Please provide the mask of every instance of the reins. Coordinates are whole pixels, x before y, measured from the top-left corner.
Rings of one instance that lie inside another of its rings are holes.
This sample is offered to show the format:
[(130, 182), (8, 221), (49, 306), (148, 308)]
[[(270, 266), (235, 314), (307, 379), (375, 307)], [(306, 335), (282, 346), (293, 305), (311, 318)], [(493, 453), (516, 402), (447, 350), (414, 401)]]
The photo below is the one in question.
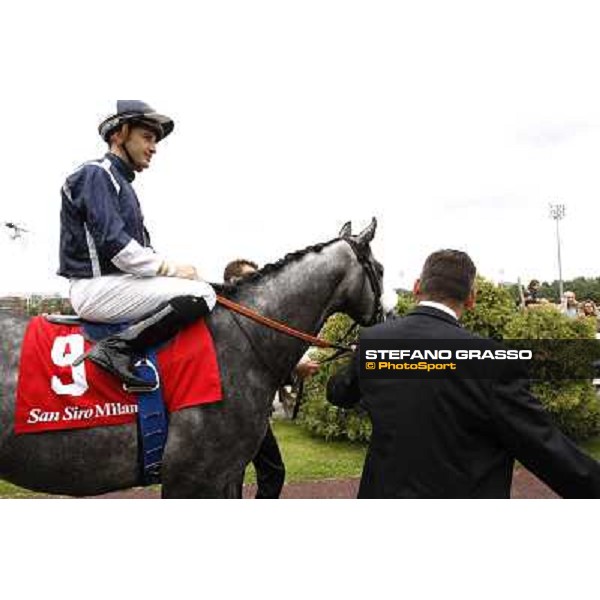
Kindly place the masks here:
[(217, 302), (226, 308), (245, 317), (287, 335), (301, 340), (313, 346), (324, 348), (334, 348), (342, 352), (352, 352), (352, 347), (328, 341), (301, 331), (274, 319), (266, 317), (247, 307), (220, 295), (217, 295)]

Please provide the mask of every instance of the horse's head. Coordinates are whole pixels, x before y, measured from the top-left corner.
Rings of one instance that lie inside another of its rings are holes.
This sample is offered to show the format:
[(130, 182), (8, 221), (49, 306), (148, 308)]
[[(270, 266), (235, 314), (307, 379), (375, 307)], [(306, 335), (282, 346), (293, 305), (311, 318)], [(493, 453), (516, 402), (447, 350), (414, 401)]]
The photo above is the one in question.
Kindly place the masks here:
[(370, 325), (383, 320), (383, 310), (381, 302), (383, 280), (383, 266), (374, 257), (370, 247), (370, 243), (374, 237), (378, 221), (373, 217), (371, 224), (357, 235), (352, 235), (351, 223), (347, 222), (342, 228), (339, 234), (339, 238), (348, 244), (352, 251), (353, 258), (344, 278), (344, 287), (346, 291), (344, 304), (338, 309), (346, 313), (361, 325)]

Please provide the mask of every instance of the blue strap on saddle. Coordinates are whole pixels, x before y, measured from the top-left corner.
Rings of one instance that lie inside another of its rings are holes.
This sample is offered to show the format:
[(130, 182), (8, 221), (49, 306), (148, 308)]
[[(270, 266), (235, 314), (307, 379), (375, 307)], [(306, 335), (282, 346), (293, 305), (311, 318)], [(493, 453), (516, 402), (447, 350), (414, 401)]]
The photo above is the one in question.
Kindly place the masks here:
[(135, 374), (152, 386), (156, 384), (151, 391), (137, 392), (138, 406), (138, 431), (139, 435), (143, 482), (147, 485), (160, 482), (161, 478), (162, 459), (167, 438), (168, 422), (157, 369), (157, 358), (155, 350), (150, 350), (145, 357), (135, 363)]
[[(162, 459), (167, 438), (168, 424), (166, 412), (160, 384), (160, 379), (156, 365), (158, 364), (155, 350), (148, 350), (145, 357), (137, 361), (134, 371), (137, 376), (148, 382), (150, 391), (141, 391), (135, 392), (138, 406), (138, 428), (140, 457), (143, 483), (147, 485), (160, 482)], [(96, 341), (118, 333), (126, 329), (130, 323), (109, 324), (84, 321), (82, 325), (87, 338)]]

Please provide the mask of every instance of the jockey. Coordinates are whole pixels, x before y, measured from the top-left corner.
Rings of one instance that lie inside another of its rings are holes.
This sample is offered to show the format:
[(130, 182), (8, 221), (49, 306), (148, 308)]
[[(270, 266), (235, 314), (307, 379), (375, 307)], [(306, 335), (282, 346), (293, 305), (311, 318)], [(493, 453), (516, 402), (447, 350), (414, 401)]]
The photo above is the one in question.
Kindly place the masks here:
[(70, 279), (70, 299), (75, 312), (85, 320), (112, 323), (130, 323), (128, 328), (99, 342), (87, 353), (79, 357), (74, 364), (78, 364), (87, 358), (116, 375), (129, 386), (148, 387), (133, 371), (133, 359), (145, 350), (170, 339), (182, 328), (207, 314), (215, 306), (216, 296), (211, 286), (200, 278), (194, 266), (172, 262), (152, 248), (137, 196), (132, 185), (136, 173), (147, 169), (159, 143), (173, 131), (174, 123), (169, 117), (160, 114), (143, 102), (136, 100), (118, 100), (115, 113), (99, 124), (100, 137), (109, 145), (109, 152), (101, 159), (85, 163), (66, 179), (61, 191), (62, 196), (59, 275)]

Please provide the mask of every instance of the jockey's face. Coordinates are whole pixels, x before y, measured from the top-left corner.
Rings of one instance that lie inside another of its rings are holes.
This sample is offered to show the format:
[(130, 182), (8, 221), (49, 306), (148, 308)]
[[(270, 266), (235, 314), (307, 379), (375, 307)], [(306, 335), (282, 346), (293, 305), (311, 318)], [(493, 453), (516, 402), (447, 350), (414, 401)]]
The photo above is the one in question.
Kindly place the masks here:
[(151, 130), (137, 125), (132, 127), (124, 125), (121, 130), (114, 136), (111, 150), (127, 162), (134, 170), (139, 172), (149, 167), (152, 157), (156, 151), (156, 134)]

